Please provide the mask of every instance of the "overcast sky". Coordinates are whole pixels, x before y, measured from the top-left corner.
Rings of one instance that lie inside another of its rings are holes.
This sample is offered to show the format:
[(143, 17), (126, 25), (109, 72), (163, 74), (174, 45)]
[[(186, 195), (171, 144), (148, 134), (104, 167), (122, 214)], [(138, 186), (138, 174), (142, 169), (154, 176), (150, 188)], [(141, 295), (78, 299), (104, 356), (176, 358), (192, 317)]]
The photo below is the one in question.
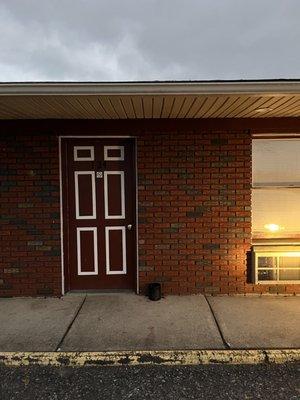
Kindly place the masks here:
[(124, 80), (254, 79), (273, 78), (300, 78), (300, 0), (92, 0), (0, 0), (0, 81), (79, 80), (107, 81)]

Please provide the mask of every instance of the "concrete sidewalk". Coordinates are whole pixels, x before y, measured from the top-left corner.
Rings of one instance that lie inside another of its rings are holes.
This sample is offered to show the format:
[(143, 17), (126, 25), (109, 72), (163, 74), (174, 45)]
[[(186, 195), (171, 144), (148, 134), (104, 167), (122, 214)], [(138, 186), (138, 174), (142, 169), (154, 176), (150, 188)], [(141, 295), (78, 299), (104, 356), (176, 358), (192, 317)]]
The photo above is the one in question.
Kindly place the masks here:
[(89, 295), (70, 295), (60, 299), (51, 298), (43, 299), (28, 299), (24, 298), (0, 299), (0, 352), (15, 351), (95, 351), (193, 349), (249, 349), (300, 348), (300, 297), (205, 297), (201, 295), (187, 296), (170, 296), (158, 302), (152, 302), (145, 297), (132, 294), (117, 294)]

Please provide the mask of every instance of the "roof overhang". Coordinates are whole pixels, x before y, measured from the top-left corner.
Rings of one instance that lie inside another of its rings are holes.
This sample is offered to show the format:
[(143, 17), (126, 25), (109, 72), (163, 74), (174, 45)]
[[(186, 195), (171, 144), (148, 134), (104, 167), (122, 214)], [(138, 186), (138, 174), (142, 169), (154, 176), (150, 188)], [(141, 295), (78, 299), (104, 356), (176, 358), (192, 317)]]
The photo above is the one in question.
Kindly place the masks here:
[(68, 82), (0, 83), (0, 119), (130, 119), (153, 118), (246, 118), (293, 117), (300, 117), (300, 80), (273, 80), (268, 81), (178, 81), (156, 82)]

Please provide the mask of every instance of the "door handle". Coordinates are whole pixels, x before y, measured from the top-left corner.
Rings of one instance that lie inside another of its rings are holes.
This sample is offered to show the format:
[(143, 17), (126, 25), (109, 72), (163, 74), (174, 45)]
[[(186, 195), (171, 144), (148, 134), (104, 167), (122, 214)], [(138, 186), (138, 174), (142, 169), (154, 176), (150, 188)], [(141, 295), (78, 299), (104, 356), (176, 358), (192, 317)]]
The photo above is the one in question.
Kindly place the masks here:
[(132, 226), (133, 228), (132, 224), (128, 224), (127, 227), (128, 230), (132, 230)]

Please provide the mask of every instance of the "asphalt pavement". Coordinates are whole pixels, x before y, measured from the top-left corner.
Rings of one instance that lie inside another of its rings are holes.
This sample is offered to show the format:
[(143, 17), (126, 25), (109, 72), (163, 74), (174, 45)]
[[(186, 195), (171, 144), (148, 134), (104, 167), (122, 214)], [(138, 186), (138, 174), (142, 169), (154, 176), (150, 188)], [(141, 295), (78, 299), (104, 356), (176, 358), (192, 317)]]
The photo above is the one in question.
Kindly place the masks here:
[(103, 399), (108, 400), (137, 399), (166, 400), (170, 399), (175, 400), (195, 399), (216, 400), (228, 399), (233, 400), (251, 399), (276, 400), (300, 400), (300, 364), (291, 363), (278, 365), (216, 365), (180, 366), (94, 367), (73, 368), (69, 367), (44, 367), (40, 366), (22, 367), (17, 368), (0, 366), (0, 400), (58, 400), (86, 400), (92, 400)]

